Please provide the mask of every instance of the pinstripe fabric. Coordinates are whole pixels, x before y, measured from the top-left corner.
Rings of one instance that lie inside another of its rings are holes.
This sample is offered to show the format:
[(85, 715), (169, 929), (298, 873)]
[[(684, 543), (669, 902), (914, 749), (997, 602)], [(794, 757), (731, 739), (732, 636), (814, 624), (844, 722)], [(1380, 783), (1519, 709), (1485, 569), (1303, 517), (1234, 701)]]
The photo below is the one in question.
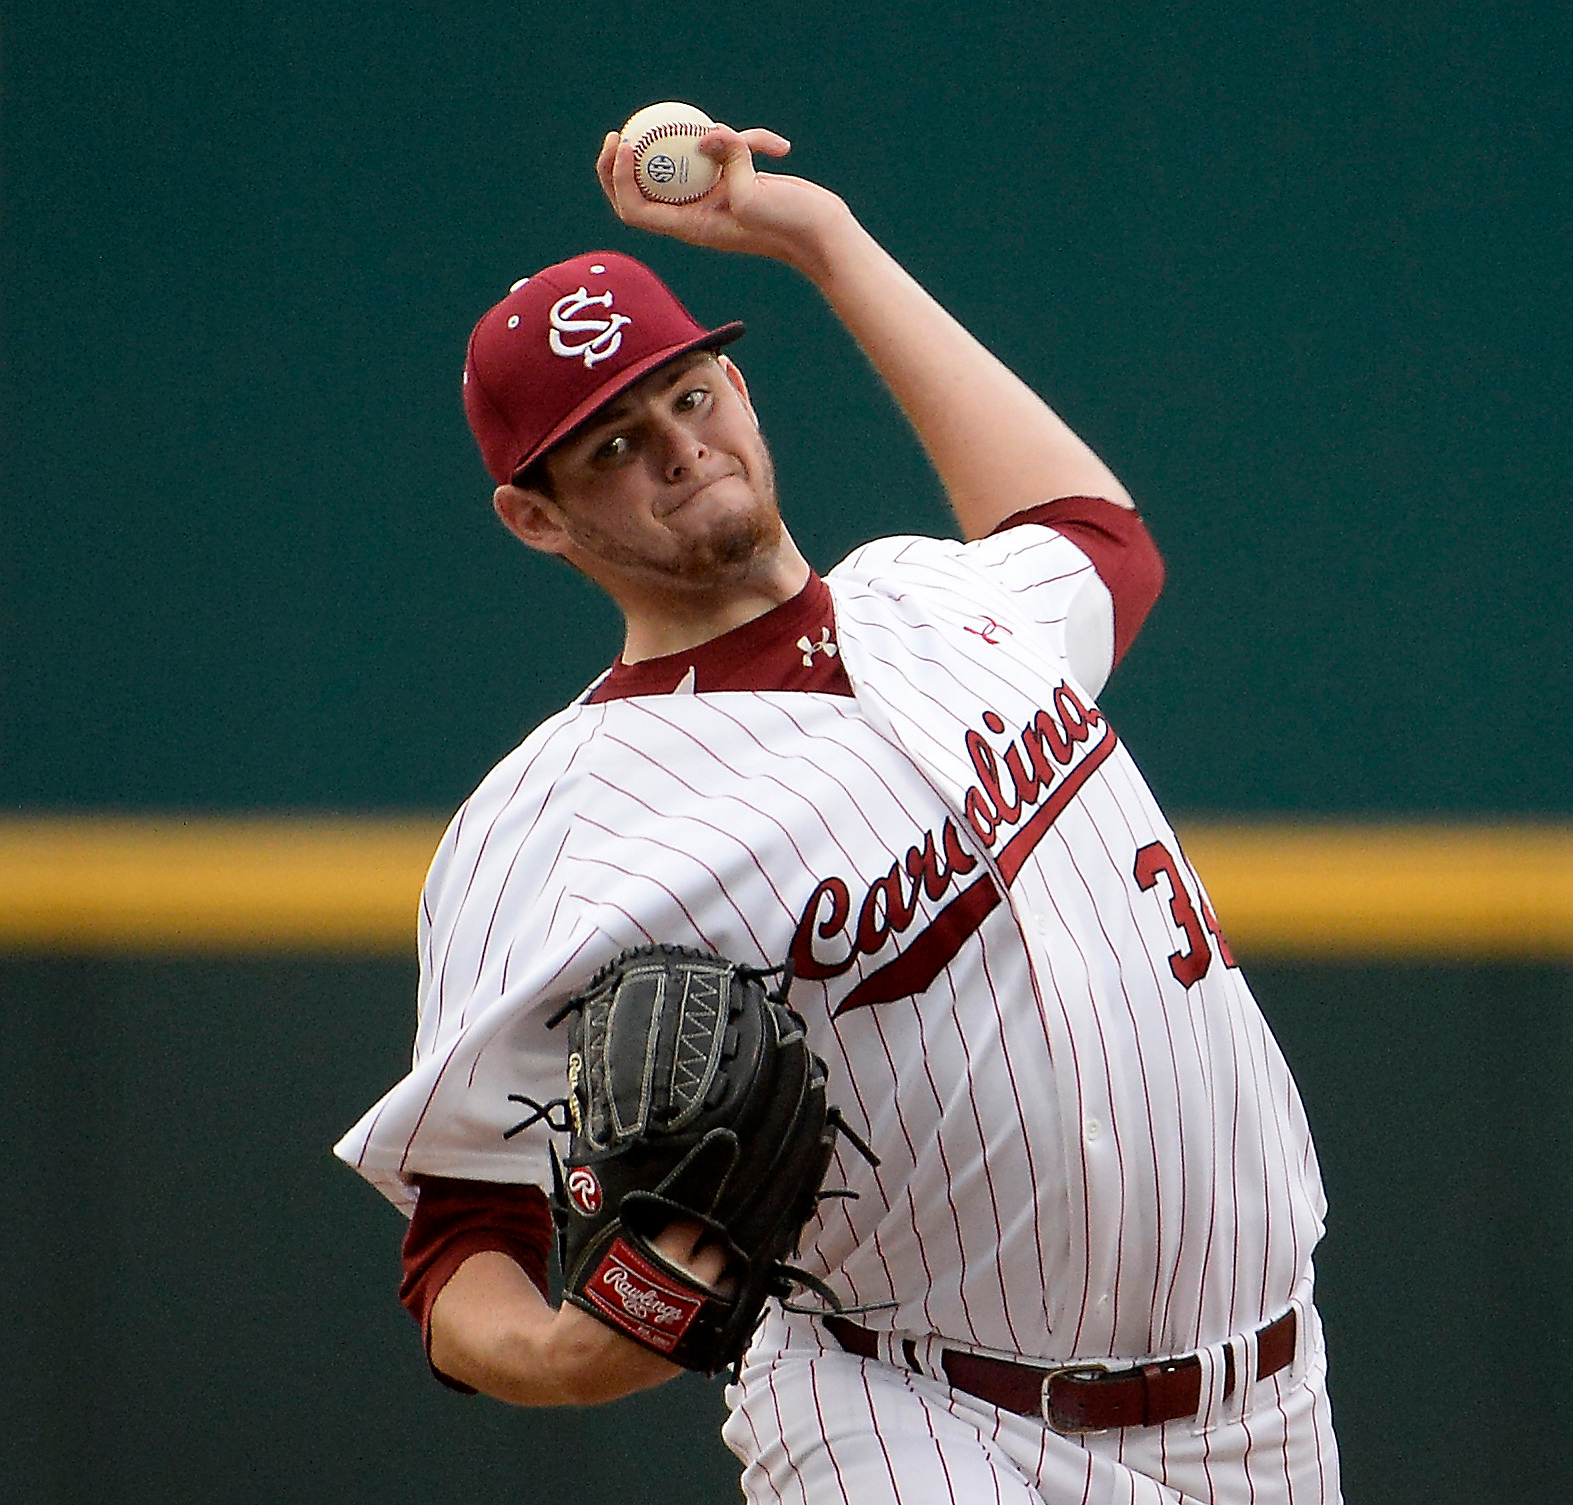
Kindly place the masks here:
[[(501, 1182), (546, 1179), (545, 1128), (501, 1138), (520, 1116), (510, 1093), (543, 1099), (563, 1094), (562, 1047), (541, 1020), (622, 947), (656, 940), (708, 947), (747, 963), (796, 962), (793, 998), (830, 1070), (831, 1094), (882, 1158), (877, 1171), (843, 1153), (830, 1177), (859, 1196), (828, 1203), (806, 1235), (801, 1262), (850, 1303), (895, 1303), (865, 1321), (992, 1352), (1057, 1359), (1176, 1354), (1250, 1330), (1306, 1294), (1324, 1203), (1304, 1115), (1287, 1068), (1224, 943), (1172, 830), (1094, 698), (1097, 655), (1071, 651), (1092, 568), (1083, 553), (1052, 529), (1026, 525), (970, 545), (902, 538), (868, 546), (831, 573), (836, 641), (856, 697), (766, 691), (654, 696), (572, 708), (546, 723), (496, 768), (454, 820), (435, 858), (422, 901), (420, 1014), (413, 1070), (343, 1140), (337, 1151), (401, 1205), (415, 1172)], [(773, 1322), (756, 1348), (727, 1436), (749, 1462), (751, 1499), (798, 1499), (788, 1444), (835, 1420), (860, 1471), (887, 1469), (886, 1490), (846, 1498), (947, 1498), (905, 1493), (884, 1421), (891, 1377), (839, 1353), (801, 1369), (768, 1363)], [(1055, 1441), (1055, 1501), (1078, 1479), (1088, 1498), (1177, 1499), (1152, 1483), (1126, 1497), (1083, 1447)], [(1015, 1441), (999, 1499), (1038, 1498)], [(916, 1431), (907, 1442), (932, 1456), (931, 1481), (962, 1464)], [(1325, 1495), (1258, 1493), (1255, 1499), (1333, 1500)], [(945, 1426), (925, 1405), (912, 1427)], [(879, 1421), (838, 1426), (861, 1407)], [(953, 1498), (988, 1498), (966, 1482)]]
[(730, 1411), (722, 1436), (744, 1464), (743, 1493), (755, 1505), (1028, 1505), (1335, 1505), (1340, 1498), (1338, 1463), (1326, 1393), (1324, 1356), (1313, 1312), (1303, 1378), (1285, 1373), (1255, 1386), (1250, 1414), (1222, 1421), (1203, 1434), (1188, 1423), (1062, 1438), (1034, 1420), (998, 1410), (922, 1375), (841, 1352), (802, 1319), (771, 1316), (741, 1384), (727, 1388)]

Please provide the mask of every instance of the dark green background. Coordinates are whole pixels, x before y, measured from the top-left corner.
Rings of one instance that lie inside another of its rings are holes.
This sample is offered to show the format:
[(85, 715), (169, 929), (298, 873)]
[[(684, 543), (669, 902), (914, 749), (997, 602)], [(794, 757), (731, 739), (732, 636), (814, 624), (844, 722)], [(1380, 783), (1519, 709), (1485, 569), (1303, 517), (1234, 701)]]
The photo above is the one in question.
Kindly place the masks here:
[(585, 589), (505, 538), (462, 421), (457, 378), (469, 325), (518, 276), (580, 248), (607, 246), (645, 254), (708, 320), (743, 314), (753, 330), (739, 350), (777, 449), (789, 519), (821, 567), (870, 534), (943, 525), (936, 487), (887, 400), (807, 286), (777, 265), (727, 259), (622, 230), (602, 202), (590, 166), (602, 132), (655, 97), (691, 98), (734, 124), (769, 123), (797, 140), (792, 166), (833, 186), (944, 301), (1045, 391), (1100, 448), (1142, 502), (1172, 566), (1170, 592), (1110, 700), (1161, 797), (1176, 809), (1472, 813), (1568, 809), (1568, 142), (1572, 12), (1565, 4), (1085, 4), (672, 6), (237, 0), (3, 0), (3, 90), (4, 786), (11, 807), (450, 807), (527, 726), (578, 690), (616, 650), (616, 625)]
[[(413, 966), (336, 962), (177, 963), (16, 960), (0, 963), (0, 991), (18, 1007), (0, 1063), (0, 1136), (11, 1162), (0, 1244), (11, 1306), (0, 1398), (0, 1499), (61, 1505), (289, 1505), (301, 1501), (442, 1505), (718, 1505), (737, 1498), (736, 1468), (718, 1439), (720, 1392), (697, 1379), (599, 1411), (526, 1413), (448, 1393), (427, 1377), (413, 1326), (394, 1301), (400, 1217), (327, 1153), (349, 1117), (401, 1072)], [(1317, 1266), (1349, 1505), (1514, 1505), (1568, 1498), (1572, 1360), (1569, 1331), (1573, 974), (1566, 968), (1386, 968), (1251, 966), (1252, 984), (1298, 1070), (1333, 1207)]]
[[(707, 320), (750, 320), (739, 349), (776, 450), (790, 522), (818, 565), (879, 532), (945, 526), (937, 487), (861, 358), (792, 273), (633, 236), (610, 218), (589, 170), (599, 135), (644, 102), (675, 96), (794, 137), (793, 168), (836, 187), (918, 276), (1091, 437), (1138, 496), (1171, 564), (1171, 587), (1108, 701), (1170, 809), (1301, 814), (1568, 814), (1569, 76), (1573, 14), (1565, 4), (1213, 4), (732, 7), (182, 0), (180, 4), (0, 0), (0, 792), (5, 810), (449, 809), (532, 722), (573, 694), (616, 651), (616, 623), (585, 587), (513, 546), (493, 520), (459, 405), (458, 373), (469, 325), (519, 274), (597, 245), (644, 254)], [(413, 979), (408, 966), (328, 960), (180, 963), (15, 959), (1, 963), (0, 1130), (11, 1168), (1, 1497), (44, 1502), (615, 1499), (630, 1505), (729, 1499), (733, 1471), (713, 1438), (716, 1400), (695, 1382), (595, 1414), (534, 1416), (452, 1397), (428, 1381), (393, 1293), (398, 1218), (327, 1155), (327, 1146), (403, 1068)], [(1568, 969), (1254, 968), (1252, 976), (1303, 1082), (1335, 1209), (1320, 1265), (1351, 1503), (1546, 1500), (1568, 1492)]]

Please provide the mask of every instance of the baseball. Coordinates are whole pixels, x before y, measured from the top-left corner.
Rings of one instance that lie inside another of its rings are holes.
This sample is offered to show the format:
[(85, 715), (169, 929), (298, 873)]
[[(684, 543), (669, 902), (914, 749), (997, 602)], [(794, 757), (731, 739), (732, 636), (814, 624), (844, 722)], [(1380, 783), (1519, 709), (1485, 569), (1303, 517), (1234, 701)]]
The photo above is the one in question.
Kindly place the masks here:
[(715, 123), (704, 112), (686, 103), (669, 101), (652, 104), (634, 114), (623, 127), (620, 136), (634, 148), (636, 181), (646, 199), (677, 205), (695, 202), (711, 189), (721, 174), (717, 163), (697, 150), (698, 141)]

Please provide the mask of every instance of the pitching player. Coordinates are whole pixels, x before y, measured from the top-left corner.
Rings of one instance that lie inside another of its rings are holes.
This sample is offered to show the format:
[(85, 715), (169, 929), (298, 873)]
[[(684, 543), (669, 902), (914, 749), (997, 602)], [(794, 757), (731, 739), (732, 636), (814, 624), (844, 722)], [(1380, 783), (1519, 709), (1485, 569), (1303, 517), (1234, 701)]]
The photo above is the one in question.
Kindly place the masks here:
[[(338, 1152), (412, 1215), (403, 1298), (422, 1323), (432, 1367), (448, 1382), (526, 1405), (594, 1402), (661, 1381), (673, 1368), (580, 1310), (546, 1300), (550, 1102), (563, 1094), (562, 1046), (543, 1020), (625, 946), (674, 941), (760, 965), (793, 959), (794, 998), (843, 1110), (880, 1162), (839, 1154), (828, 1181), (858, 1194), (822, 1204), (800, 1256), (849, 1309), (840, 1317), (770, 1310), (732, 1387), (725, 1431), (751, 1501), (1332, 1502), (1340, 1496), (1311, 1266), (1325, 1204), (1297, 1090), (1179, 843), (1095, 697), (1158, 593), (1160, 562), (1119, 481), (1049, 408), (940, 308), (821, 186), (753, 169), (752, 153), (785, 154), (780, 136), (718, 127), (703, 145), (723, 166), (722, 186), (692, 206), (659, 206), (638, 195), (630, 151), (609, 136), (597, 169), (626, 224), (789, 263), (818, 286), (902, 406), (938, 471), (966, 542), (896, 537), (865, 546), (821, 578), (782, 526), (767, 447), (741, 371), (722, 352), (742, 326), (706, 329), (640, 264), (609, 252), (575, 257), (522, 282), (480, 321), (470, 343), (464, 398), (505, 525), (528, 546), (581, 570), (622, 608), (626, 643), (608, 674), (496, 766), (451, 823), (422, 896), (420, 1013), (413, 1068), (343, 1140)], [(709, 1279), (721, 1266), (690, 1227), (670, 1227), (662, 1247)]]

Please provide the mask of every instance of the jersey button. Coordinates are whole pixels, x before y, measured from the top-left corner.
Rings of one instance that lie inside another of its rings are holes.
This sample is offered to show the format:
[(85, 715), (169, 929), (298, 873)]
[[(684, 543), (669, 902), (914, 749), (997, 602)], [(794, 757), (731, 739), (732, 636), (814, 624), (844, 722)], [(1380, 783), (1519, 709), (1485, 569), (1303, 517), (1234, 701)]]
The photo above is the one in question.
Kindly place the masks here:
[(1085, 1137), (1088, 1143), (1097, 1141), (1101, 1136), (1103, 1129), (1100, 1119), (1090, 1117), (1085, 1121), (1084, 1130)]

